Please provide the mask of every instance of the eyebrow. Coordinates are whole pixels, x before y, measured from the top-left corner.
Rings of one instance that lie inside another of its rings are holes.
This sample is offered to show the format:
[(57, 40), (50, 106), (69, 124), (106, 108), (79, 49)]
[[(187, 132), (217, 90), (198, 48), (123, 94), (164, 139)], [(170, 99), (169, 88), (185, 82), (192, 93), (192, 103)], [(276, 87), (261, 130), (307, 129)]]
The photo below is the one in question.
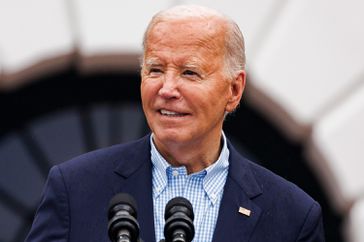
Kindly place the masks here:
[[(184, 62), (180, 67), (186, 69), (190, 68), (193, 69), (201, 69), (201, 64), (199, 64), (199, 61), (194, 58), (190, 58), (192, 59), (187, 60), (185, 64)], [(161, 60), (157, 57), (150, 57), (145, 59), (145, 65), (146, 67), (157, 66), (162, 66), (163, 64)]]
[(158, 65), (160, 66), (161, 64), (159, 58), (153, 57), (149, 58), (148, 57), (145, 61), (145, 65), (148, 66)]
[(199, 59), (195, 57), (191, 57), (190, 59), (189, 57), (183, 65), (182, 64), (183, 68), (187, 68), (200, 69), (201, 67), (201, 60), (199, 60)]
[(194, 62), (190, 63), (187, 63), (182, 66), (184, 68), (198, 69), (199, 67), (200, 66), (196, 63)]

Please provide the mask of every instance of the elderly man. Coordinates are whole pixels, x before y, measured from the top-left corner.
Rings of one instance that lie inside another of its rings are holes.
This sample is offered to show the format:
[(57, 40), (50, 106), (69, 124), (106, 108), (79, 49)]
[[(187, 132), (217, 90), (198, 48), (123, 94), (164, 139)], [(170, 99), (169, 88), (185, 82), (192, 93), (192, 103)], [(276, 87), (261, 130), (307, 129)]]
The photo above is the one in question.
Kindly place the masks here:
[(141, 94), (143, 107), (152, 134), (134, 142), (118, 145), (86, 154), (52, 168), (49, 175), (42, 199), (27, 241), (108, 241), (106, 212), (110, 198), (119, 191), (131, 194), (138, 202), (138, 219), (141, 230), (141, 238), (145, 241), (159, 241), (164, 238), (164, 209), (167, 202), (178, 195), (191, 201), (195, 214), (194, 225), (196, 231), (194, 241), (202, 242), (213, 241), (289, 242), (300, 241), (324, 241), (320, 205), (296, 186), (240, 156), (225, 136), (222, 129), (225, 116), (235, 110), (239, 104), (245, 85), (246, 74), (243, 37), (237, 25), (230, 19), (213, 10), (196, 6), (178, 6), (159, 13), (153, 18), (146, 31), (143, 46)]

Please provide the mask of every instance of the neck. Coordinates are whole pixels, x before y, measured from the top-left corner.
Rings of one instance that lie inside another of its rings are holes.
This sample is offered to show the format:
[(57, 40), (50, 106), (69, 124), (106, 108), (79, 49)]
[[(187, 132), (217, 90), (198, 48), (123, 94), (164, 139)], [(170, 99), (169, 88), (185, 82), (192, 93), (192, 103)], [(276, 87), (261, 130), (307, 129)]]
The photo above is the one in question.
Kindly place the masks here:
[(167, 144), (161, 143), (156, 139), (154, 137), (154, 143), (156, 147), (162, 156), (173, 166), (185, 166), (187, 170), (188, 174), (194, 173), (202, 170), (206, 168), (215, 162), (219, 157), (222, 146), (222, 138), (220, 132), (219, 136), (213, 139), (201, 141), (197, 140), (193, 142), (186, 144)]

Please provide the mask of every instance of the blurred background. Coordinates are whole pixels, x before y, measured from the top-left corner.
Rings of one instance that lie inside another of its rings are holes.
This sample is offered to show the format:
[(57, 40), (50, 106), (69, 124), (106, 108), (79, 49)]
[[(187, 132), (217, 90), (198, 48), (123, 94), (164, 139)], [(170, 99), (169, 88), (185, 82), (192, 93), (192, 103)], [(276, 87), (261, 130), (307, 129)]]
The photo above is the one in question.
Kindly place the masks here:
[(153, 1), (139, 0), (128, 1), (114, 0), (0, 0), (0, 242), (22, 242), (30, 227), (50, 167), (56, 164), (88, 151), (141, 137), (149, 132), (141, 109), (139, 89), (140, 80), (138, 58), (141, 53), (142, 36), (148, 22), (157, 11), (179, 4), (190, 3), (205, 5), (221, 11), (236, 20), (246, 38), (248, 84), (240, 109), (226, 120), (224, 131), (241, 152), (254, 161), (268, 168), (301, 187), (322, 205), (327, 242), (364, 242), (364, 161), (363, 157), (364, 143), (364, 27), (364, 2), (360, 0), (269, 0), (211, 1), (205, 0), (189, 1), (157, 0)]

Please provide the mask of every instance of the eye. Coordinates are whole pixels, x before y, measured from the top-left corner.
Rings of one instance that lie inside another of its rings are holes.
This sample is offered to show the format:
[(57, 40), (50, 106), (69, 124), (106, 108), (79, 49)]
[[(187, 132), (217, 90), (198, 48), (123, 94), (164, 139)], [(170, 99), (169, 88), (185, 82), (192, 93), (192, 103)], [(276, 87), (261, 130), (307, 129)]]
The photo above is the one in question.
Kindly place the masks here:
[(162, 73), (162, 70), (159, 68), (151, 68), (149, 71), (149, 73)]
[(182, 72), (182, 76), (187, 79), (195, 81), (199, 81), (203, 79), (201, 74), (198, 72), (188, 69)]
[(163, 74), (163, 69), (158, 67), (152, 67), (148, 69), (147, 70), (147, 75), (152, 78), (157, 77), (158, 77)]
[(183, 73), (183, 75), (192, 76), (199, 76), (198, 73), (195, 72), (190, 70), (185, 70)]

